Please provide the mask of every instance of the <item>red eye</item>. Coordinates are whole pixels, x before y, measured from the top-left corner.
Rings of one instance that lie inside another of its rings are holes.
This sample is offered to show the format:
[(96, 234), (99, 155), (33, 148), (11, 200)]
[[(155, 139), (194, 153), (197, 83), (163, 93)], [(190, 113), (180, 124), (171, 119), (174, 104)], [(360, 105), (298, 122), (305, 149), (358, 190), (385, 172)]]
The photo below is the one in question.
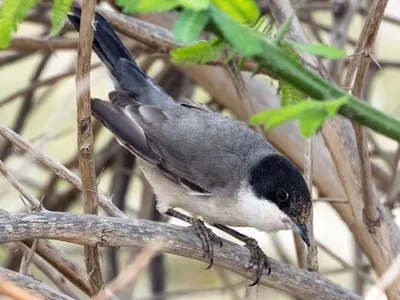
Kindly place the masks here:
[(279, 188), (276, 194), (277, 199), (281, 202), (287, 201), (289, 199), (289, 195), (288, 192), (281, 188)]

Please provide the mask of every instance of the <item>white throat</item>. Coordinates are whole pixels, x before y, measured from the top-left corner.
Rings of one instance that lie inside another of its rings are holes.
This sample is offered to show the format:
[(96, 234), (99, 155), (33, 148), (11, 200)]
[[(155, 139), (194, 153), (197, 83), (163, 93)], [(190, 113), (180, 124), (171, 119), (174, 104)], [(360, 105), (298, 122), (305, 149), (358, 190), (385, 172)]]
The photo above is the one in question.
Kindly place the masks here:
[(290, 223), (290, 219), (285, 213), (280, 210), (276, 204), (266, 199), (262, 199), (256, 196), (253, 192), (250, 186), (246, 185), (242, 185), (239, 191), (238, 196), (239, 204), (241, 208), (242, 212), (243, 218), (249, 220), (249, 226), (265, 232), (270, 232), (274, 231), (291, 229)]

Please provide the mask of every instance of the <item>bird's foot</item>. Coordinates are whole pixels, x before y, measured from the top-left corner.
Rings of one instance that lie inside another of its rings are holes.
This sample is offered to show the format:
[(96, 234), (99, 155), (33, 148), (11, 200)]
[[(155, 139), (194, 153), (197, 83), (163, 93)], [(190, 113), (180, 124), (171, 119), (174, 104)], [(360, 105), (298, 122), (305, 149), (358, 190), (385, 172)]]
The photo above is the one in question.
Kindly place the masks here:
[(251, 238), (247, 238), (245, 241), (245, 247), (249, 249), (251, 253), (251, 259), (249, 269), (255, 266), (257, 267), (256, 274), (256, 280), (249, 286), (253, 286), (259, 283), (260, 280), (263, 272), (263, 268), (265, 267), (268, 271), (268, 275), (270, 274), (271, 270), (271, 263), (267, 255), (263, 252), (259, 246), (257, 241), (255, 239)]
[(203, 251), (203, 257), (207, 257), (210, 259), (210, 263), (208, 267), (205, 269), (210, 269), (213, 264), (214, 255), (214, 251), (213, 249), (214, 243), (219, 244), (220, 248), (223, 245), (221, 240), (217, 235), (213, 233), (211, 229), (205, 226), (204, 221), (198, 219), (194, 219), (191, 223), (191, 226), (195, 229), (196, 233), (200, 239), (202, 244)]

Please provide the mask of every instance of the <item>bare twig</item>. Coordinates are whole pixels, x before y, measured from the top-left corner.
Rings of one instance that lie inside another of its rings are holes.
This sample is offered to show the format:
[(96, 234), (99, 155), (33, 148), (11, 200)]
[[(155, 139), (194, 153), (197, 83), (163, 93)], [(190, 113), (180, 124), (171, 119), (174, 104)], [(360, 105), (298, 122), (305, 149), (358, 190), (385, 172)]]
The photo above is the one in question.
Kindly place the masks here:
[[(32, 213), (3, 215), (0, 219), (0, 241), (9, 242), (28, 238), (33, 239), (39, 238), (54, 239), (76, 243), (84, 245), (117, 246), (145, 247), (157, 241), (161, 251), (196, 259), (206, 262), (207, 258), (202, 257), (203, 253), (200, 241), (194, 231), (190, 228), (152, 221), (104, 217), (96, 215), (50, 212)], [(316, 272), (310, 272), (288, 265), (284, 265), (272, 259), (271, 260), (272, 273), (268, 275), (266, 269), (259, 283), (285, 291), (301, 299), (323, 299), (327, 300), (352, 299), (361, 299), (360, 297), (331, 282)], [(248, 269), (248, 262), (250, 258), (250, 254), (246, 248), (225, 240), (224, 247), (215, 249), (215, 265), (229, 269), (250, 279), (254, 279), (255, 273), (253, 269)], [(9, 224), (18, 224), (18, 230)]]
[[(80, 299), (81, 298), (72, 286), (63, 275), (60, 274), (52, 268), (53, 267), (38, 255), (34, 255), (32, 259), (33, 264), (49, 279), (64, 293), (76, 299)], [(14, 242), (15, 247), (20, 250), (26, 255), (30, 252), (30, 248), (21, 242)]]
[[(0, 135), (12, 141), (14, 145), (20, 148), (25, 151), (35, 159), (39, 161), (45, 165), (56, 174), (69, 182), (73, 185), (80, 190), (82, 190), (82, 184), (80, 178), (73, 173), (62, 165), (56, 162), (48, 156), (40, 151), (34, 146), (25, 139), (14, 132), (10, 129), (0, 123)], [(107, 213), (109, 215), (116, 217), (127, 218), (127, 216), (123, 213), (113, 204), (109, 198), (103, 195), (100, 195), (99, 200), (102, 207)]]
[[(350, 63), (344, 84), (346, 86), (351, 86), (354, 77), (354, 82), (352, 90), (352, 95), (361, 96), (363, 86), (370, 62), (370, 52), (372, 48), (388, 1), (386, 0), (376, 0), (371, 8), (370, 12), (366, 20), (357, 45), (354, 53), (362, 53), (364, 54), (354, 56)], [(370, 167), (366, 131), (359, 123), (353, 123), (354, 129), (356, 134), (357, 144), (361, 165), (362, 184), (364, 200), (364, 211), (367, 223), (368, 221), (370, 226), (378, 226), (380, 221), (380, 216), (376, 206), (372, 183), (371, 166)]]
[[(130, 283), (133, 285), (141, 271), (149, 264), (151, 260), (157, 253), (159, 249), (156, 242), (153, 244), (151, 244), (141, 250), (140, 252), (131, 263), (129, 263), (121, 273), (113, 280), (107, 284), (106, 289), (112, 293), (114, 293), (120, 290)], [(99, 300), (103, 299), (101, 293), (94, 298), (94, 300)]]
[(10, 41), (9, 50), (16, 50), (25, 52), (29, 52), (46, 49), (49, 50), (63, 50), (76, 49), (78, 46), (79, 39), (59, 38), (29, 38), (14, 38)]
[(337, 261), (345, 268), (351, 269), (352, 270), (365, 280), (370, 283), (374, 283), (374, 281), (363, 271), (355, 267), (348, 263), (339, 256), (334, 253), (325, 246), (323, 245), (319, 242), (317, 242), (318, 246), (325, 252)]
[(0, 267), (0, 293), (10, 296), (14, 299), (23, 300), (37, 300), (41, 299), (56, 300), (72, 300), (74, 299), (51, 288), (39, 281), (34, 279), (31, 277), (14, 272)]
[[(77, 108), (78, 142), (78, 155), (82, 181), (82, 189), (84, 197), (84, 213), (89, 214), (97, 214), (99, 202), (97, 191), (97, 185), (94, 164), (93, 151), (93, 139), (91, 110), (90, 87), (90, 71), (94, 23), (94, 17), (96, 0), (88, 0), (82, 2), (82, 10), (79, 37), (77, 67), (76, 78)], [(84, 253), (86, 268), (90, 279), (89, 281), (95, 294), (99, 293), (104, 287), (104, 283), (101, 271), (98, 248), (96, 245), (93, 247), (84, 246)]]
[(395, 157), (395, 162), (392, 167), (392, 173), (389, 185), (388, 184), (387, 195), (386, 204), (390, 210), (393, 208), (396, 201), (396, 193), (398, 189), (397, 183), (398, 173), (398, 169), (400, 158), (400, 145), (398, 145)]
[[(317, 256), (318, 252), (314, 234), (313, 211), (314, 211), (312, 206), (311, 211), (309, 218), (307, 222), (307, 226), (309, 231), (309, 235), (310, 247), (307, 252), (307, 268), (309, 271), (318, 272), (318, 258)], [(305, 178), (311, 195), (312, 197), (312, 180), (313, 158), (312, 160), (313, 154), (313, 147), (314, 135), (313, 137), (308, 138), (306, 142), (305, 159), (304, 168)]]
[(391, 265), (379, 279), (375, 286), (372, 287), (371, 291), (367, 294), (366, 299), (369, 300), (373, 300), (378, 298), (380, 292), (384, 292), (400, 275), (400, 254), (398, 254), (396, 258), (393, 261)]
[[(16, 98), (24, 95), (31, 92), (40, 87), (45, 86), (53, 85), (54, 84), (62, 79), (66, 78), (75, 74), (77, 72), (74, 70), (70, 70), (57, 75), (55, 75), (47, 79), (39, 81), (36, 81), (25, 88), (18, 91), (8, 96), (2, 100), (0, 102), (0, 107), (6, 104), (7, 104)], [(102, 63), (96, 63), (98, 64), (93, 64), (92, 69), (94, 69), (102, 65), (100, 64)]]
[(40, 207), (40, 201), (38, 200), (29, 193), (23, 186), (7, 168), (1, 160), (0, 161), (0, 171), (3, 175), (16, 190), (29, 202), (33, 209)]

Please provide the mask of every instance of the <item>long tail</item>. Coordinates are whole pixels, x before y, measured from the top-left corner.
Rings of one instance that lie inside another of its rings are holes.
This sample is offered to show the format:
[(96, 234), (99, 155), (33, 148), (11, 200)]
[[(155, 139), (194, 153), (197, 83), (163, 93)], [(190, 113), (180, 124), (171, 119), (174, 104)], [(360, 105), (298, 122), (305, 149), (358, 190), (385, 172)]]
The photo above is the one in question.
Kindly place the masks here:
[[(95, 21), (96, 30), (94, 32), (93, 49), (97, 55), (106, 67), (112, 79), (117, 90), (123, 92), (138, 101), (144, 104), (160, 105), (164, 105), (169, 102), (173, 101), (166, 92), (157, 85), (153, 81), (137, 64), (132, 57), (130, 53), (123, 44), (110, 25), (100, 14), (96, 13)], [(68, 14), (68, 18), (79, 32), (80, 27), (81, 13), (81, 8), (73, 7), (73, 14)]]

